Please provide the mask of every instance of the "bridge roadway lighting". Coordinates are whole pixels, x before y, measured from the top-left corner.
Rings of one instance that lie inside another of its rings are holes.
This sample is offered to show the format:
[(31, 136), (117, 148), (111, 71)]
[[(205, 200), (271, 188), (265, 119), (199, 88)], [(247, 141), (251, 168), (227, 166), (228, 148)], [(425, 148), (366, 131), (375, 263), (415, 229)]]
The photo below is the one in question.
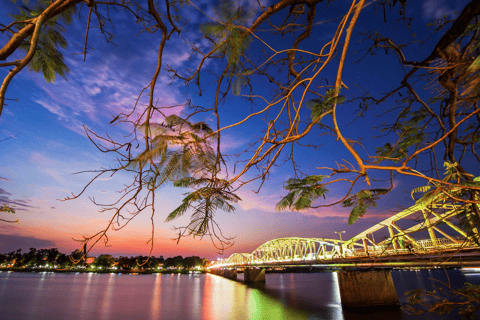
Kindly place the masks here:
[(340, 238), (340, 241), (344, 241), (342, 239), (342, 235), (341, 234), (346, 232), (344, 231), (340, 231), (342, 232), (335, 231), (334, 233), (338, 234)]

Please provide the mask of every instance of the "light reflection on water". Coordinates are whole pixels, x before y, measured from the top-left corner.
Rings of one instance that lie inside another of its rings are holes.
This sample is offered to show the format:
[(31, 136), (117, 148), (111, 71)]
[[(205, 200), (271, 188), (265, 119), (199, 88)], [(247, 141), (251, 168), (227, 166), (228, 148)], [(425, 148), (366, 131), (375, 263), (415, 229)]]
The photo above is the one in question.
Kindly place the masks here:
[(86, 275), (87, 278), (85, 283), (81, 301), (81, 307), (82, 317), (86, 318), (88, 315), (90, 309), (91, 311), (91, 306), (89, 306), (87, 302), (89, 300), (90, 286), (91, 288), (92, 279), (94, 275), (92, 272), (91, 272)]
[[(363, 314), (342, 309), (338, 287), (337, 273), (277, 274), (267, 274), (266, 283), (250, 286), (209, 274), (201, 275), (143, 275), (97, 274), (12, 273), (0, 272), (0, 319), (204, 319), (208, 320), (225, 319), (319, 319), (326, 320), (387, 319), (391, 320), (410, 319), (456, 319), (455, 315), (449, 318), (421, 317), (413, 317), (403, 314), (399, 309), (369, 311)], [(449, 272), (449, 278), (440, 270), (416, 272), (401, 272), (397, 271), (392, 273), (399, 298), (403, 304), (406, 300), (402, 292), (420, 287), (431, 290), (435, 284), (434, 278), (445, 282), (449, 279), (454, 287), (460, 287), (464, 281), (480, 284), (480, 277), (478, 273), (463, 274), (459, 272)]]
[(201, 312), (201, 307), (202, 289), (199, 276), (195, 275), (189, 274), (189, 278), (188, 281), (192, 283), (193, 283), (193, 290), (192, 299), (190, 307), (194, 314), (200, 314)]
[(104, 295), (101, 306), (101, 319), (109, 319), (109, 317), (111, 306), (111, 302), (114, 289), (114, 285), (116, 277), (116, 275), (114, 274), (110, 274), (108, 280), (106, 287), (104, 289)]
[(42, 272), (39, 280), (35, 290), (36, 291), (34, 295), (33, 305), (31, 308), (33, 312), (34, 313), (38, 312), (37, 311), (39, 299), (40, 299), (44, 283), (47, 272)]
[(155, 281), (151, 304), (151, 317), (153, 318), (157, 315), (159, 314), (161, 306), (161, 298), (160, 294), (161, 290), (161, 283), (162, 275), (160, 274), (156, 274), (155, 277)]

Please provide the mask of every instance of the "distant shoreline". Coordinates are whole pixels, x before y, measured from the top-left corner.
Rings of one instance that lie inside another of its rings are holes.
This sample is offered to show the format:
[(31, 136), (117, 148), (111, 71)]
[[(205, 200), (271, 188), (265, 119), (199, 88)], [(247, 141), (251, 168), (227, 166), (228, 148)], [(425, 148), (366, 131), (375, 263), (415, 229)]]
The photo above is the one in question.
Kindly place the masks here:
[(0, 268), (0, 271), (7, 272), (9, 271), (14, 272), (44, 272), (67, 273), (101, 273), (130, 274), (178, 274), (205, 273), (207, 272), (202, 270), (198, 271), (178, 270), (163, 270), (159, 271), (155, 270), (147, 270), (143, 271), (137, 270), (138, 271), (126, 270), (101, 270), (79, 269), (56, 269), (40, 268), (36, 269), (14, 268)]

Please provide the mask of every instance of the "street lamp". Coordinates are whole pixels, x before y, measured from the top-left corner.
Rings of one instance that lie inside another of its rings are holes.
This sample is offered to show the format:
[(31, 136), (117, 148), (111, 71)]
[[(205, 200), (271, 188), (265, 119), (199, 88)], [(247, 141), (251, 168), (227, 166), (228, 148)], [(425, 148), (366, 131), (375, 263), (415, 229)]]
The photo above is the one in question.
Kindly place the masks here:
[(338, 234), (340, 238), (340, 241), (344, 241), (342, 239), (342, 233), (345, 233), (345, 231), (340, 231), (342, 232), (335, 231), (334, 233)]

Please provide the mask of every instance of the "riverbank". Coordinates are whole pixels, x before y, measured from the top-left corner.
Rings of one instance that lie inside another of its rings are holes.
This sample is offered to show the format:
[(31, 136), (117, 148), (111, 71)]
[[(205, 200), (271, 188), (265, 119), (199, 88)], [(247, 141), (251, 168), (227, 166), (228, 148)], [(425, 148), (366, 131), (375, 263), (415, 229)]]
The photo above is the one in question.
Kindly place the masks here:
[(85, 269), (61, 269), (39, 268), (32, 269), (22, 268), (0, 268), (0, 271), (7, 272), (44, 272), (67, 273), (103, 273), (126, 274), (180, 274), (194, 274), (206, 273), (202, 270), (188, 271), (190, 270), (143, 270), (145, 271), (137, 270), (107, 270)]

